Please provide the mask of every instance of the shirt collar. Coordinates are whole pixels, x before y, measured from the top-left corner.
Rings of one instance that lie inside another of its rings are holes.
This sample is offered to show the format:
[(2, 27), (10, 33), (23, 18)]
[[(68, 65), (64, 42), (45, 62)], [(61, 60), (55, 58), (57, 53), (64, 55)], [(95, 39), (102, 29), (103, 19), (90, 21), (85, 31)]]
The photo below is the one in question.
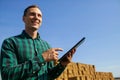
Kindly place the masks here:
[[(25, 31), (24, 29), (22, 32), (22, 36), (25, 38), (31, 38), (32, 40), (32, 37), (28, 35)], [(37, 37), (34, 39), (40, 39), (40, 37), (39, 33), (37, 33)]]

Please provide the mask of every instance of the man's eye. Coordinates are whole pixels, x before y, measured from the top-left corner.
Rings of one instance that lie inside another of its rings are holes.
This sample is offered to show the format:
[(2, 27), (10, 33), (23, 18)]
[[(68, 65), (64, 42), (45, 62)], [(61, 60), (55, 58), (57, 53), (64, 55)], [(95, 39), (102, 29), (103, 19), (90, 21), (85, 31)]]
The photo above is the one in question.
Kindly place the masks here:
[(39, 15), (38, 13), (38, 17), (41, 17), (40, 13)]
[(31, 16), (34, 16), (36, 14), (34, 13), (30, 13)]

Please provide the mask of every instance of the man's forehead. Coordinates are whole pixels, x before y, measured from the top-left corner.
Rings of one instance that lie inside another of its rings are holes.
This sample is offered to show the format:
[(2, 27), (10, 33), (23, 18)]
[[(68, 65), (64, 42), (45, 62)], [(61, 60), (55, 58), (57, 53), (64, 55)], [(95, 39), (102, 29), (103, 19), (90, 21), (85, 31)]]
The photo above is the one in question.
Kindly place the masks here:
[(41, 10), (38, 8), (29, 8), (28, 12), (33, 12), (37, 13), (42, 14)]

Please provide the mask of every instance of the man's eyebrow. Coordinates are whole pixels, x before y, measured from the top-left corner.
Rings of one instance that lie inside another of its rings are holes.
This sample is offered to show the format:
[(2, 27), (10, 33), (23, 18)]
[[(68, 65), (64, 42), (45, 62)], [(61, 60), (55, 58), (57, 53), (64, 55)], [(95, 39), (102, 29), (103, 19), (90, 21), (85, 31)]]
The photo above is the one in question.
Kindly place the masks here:
[(31, 15), (38, 14), (36, 15), (42, 16), (42, 14), (40, 13), (31, 12), (28, 14), (33, 14)]

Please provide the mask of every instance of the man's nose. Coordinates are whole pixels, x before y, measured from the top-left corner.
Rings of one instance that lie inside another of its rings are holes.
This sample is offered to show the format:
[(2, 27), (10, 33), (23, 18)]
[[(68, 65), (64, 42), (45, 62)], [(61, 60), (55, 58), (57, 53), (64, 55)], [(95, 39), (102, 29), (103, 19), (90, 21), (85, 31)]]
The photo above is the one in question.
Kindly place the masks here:
[(37, 19), (39, 19), (39, 15), (37, 14), (36, 13), (34, 17)]

